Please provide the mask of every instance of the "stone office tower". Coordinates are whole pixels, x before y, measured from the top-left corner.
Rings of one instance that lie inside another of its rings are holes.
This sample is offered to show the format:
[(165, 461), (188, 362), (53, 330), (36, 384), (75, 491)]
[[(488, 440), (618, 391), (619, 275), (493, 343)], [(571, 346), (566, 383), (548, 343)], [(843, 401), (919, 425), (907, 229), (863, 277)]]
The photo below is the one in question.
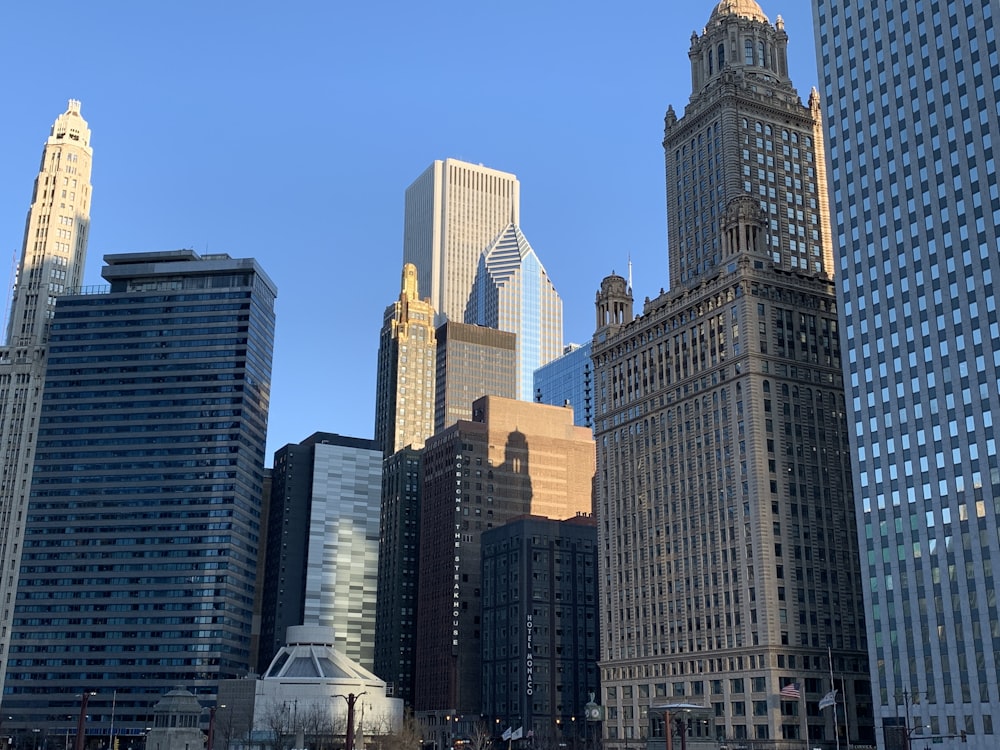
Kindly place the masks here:
[(915, 748), (930, 744), (927, 735), (946, 736), (944, 747), (983, 750), (999, 745), (1000, 625), (995, 589), (1000, 578), (1000, 472), (996, 422), (1000, 415), (1000, 333), (997, 284), (1000, 279), (1000, 198), (995, 144), (1000, 144), (1000, 63), (997, 38), (1000, 7), (994, 0), (813, 0), (831, 153), (831, 183), (845, 346), (844, 369), (848, 390), (858, 520), (872, 639), (869, 643), (877, 722), (885, 728), (885, 748), (902, 747), (909, 727)]
[[(853, 741), (870, 742), (873, 737), (863, 602), (858, 558), (828, 221), (818, 96), (803, 106), (788, 75), (784, 26), (780, 18), (772, 25), (754, 0), (722, 0), (690, 45), (693, 93), (681, 119), (669, 108), (665, 120), (670, 291), (644, 303), (641, 316), (633, 320), (631, 296), (623, 277), (606, 278), (597, 299), (597, 329), (593, 343), (598, 469), (596, 485), (601, 573), (602, 685), (608, 743), (620, 748), (649, 732), (663, 742), (664, 720), (652, 707), (669, 703), (695, 703), (709, 707), (710, 722), (683, 722), (690, 736), (754, 742), (756, 747), (835, 745), (832, 711), (819, 712), (817, 702), (830, 689), (828, 648), (838, 680), (843, 677)], [(781, 700), (781, 688), (797, 682), (803, 699)]]
[(476, 275), (481, 254), (509, 224), (519, 222), (519, 180), (512, 174), (455, 159), (435, 160), (405, 191), (403, 262), (414, 264), (418, 270), (420, 288), (429, 298), (436, 311), (438, 324), (448, 320), (462, 322)]
[(49, 329), (56, 297), (66, 291), (75, 290), (81, 283), (87, 245), (90, 212), (92, 151), (88, 123), (82, 118), (80, 101), (70, 100), (66, 111), (57, 117), (45, 144), (28, 214), (5, 346), (0, 347), (0, 529), (0, 691), (5, 677), (11, 618), (24, 530), (24, 519), (31, 481)]
[(428, 299), (419, 299), (418, 269), (408, 262), (402, 269), (400, 297), (386, 308), (380, 336), (376, 384), (375, 440), (386, 457), (405, 447), (421, 448), (434, 429), (435, 395), (435, 366), (437, 350), (434, 322), (434, 309)]

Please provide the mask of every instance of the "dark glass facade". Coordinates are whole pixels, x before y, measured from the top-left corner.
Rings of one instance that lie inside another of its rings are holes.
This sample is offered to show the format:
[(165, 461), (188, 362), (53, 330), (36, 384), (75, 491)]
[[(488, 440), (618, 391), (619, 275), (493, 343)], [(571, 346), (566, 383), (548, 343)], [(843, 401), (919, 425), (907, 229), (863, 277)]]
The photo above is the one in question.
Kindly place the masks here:
[(175, 685), (184, 685), (204, 701), (212, 701), (217, 680), (245, 675), (250, 665), (250, 642), (261, 517), (262, 485), (273, 343), (275, 287), (254, 261), (183, 251), (106, 256), (103, 276), (112, 284), (108, 293), (60, 297), (54, 314), (2, 712), (12, 733), (19, 727), (61, 734), (77, 717), (81, 693), (91, 690), (89, 734), (108, 733), (113, 701), (115, 734), (140, 733), (148, 721), (150, 706)]
[(383, 473), (380, 528), (378, 591), (375, 642), (375, 673), (391, 685), (394, 697), (402, 699), (409, 705), (413, 703), (419, 545), (419, 524), (423, 475), (422, 450), (404, 448), (386, 459), (383, 464)]

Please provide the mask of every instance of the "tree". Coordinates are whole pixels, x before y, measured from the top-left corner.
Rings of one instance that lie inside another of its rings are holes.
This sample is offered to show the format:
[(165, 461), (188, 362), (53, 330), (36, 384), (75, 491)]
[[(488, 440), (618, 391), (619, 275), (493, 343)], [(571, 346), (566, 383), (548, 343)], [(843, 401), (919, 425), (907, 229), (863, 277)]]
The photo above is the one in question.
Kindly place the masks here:
[(397, 730), (386, 733), (380, 736), (378, 742), (381, 750), (419, 750), (423, 740), (421, 728), (411, 711), (407, 711), (400, 726)]

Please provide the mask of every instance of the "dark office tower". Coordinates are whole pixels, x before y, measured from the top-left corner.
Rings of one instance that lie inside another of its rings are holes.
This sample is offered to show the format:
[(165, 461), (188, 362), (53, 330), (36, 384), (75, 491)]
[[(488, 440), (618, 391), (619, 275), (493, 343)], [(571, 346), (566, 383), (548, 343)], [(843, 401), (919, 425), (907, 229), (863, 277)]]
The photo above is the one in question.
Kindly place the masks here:
[(36, 177), (27, 219), (4, 345), (0, 346), (0, 694), (3, 687), (20, 556), (23, 547), (24, 523), (31, 480), (49, 330), (56, 297), (79, 287), (83, 274), (90, 220), (92, 151), (88, 123), (82, 118), (80, 101), (70, 100), (66, 111), (57, 117), (43, 148), (40, 168)]
[(446, 716), (462, 715), (466, 723), (456, 730), (467, 733), (479, 719), (482, 704), (480, 554), (481, 533), (524, 513), (560, 519), (591, 512), (594, 451), (591, 431), (573, 425), (572, 409), (486, 396), (473, 403), (472, 421), (460, 421), (429, 439), (424, 450), (424, 476), (420, 518), (420, 564), (414, 703), (418, 716), (430, 732), (443, 724)]
[(415, 646), (419, 543), (419, 525), (422, 476), (421, 450), (404, 448), (386, 459), (383, 464), (378, 573), (378, 589), (375, 640), (375, 673), (390, 686), (394, 697), (402, 699), (409, 706), (413, 701), (414, 652)]
[(387, 457), (405, 446), (422, 447), (425, 439), (433, 433), (436, 342), (434, 324), (434, 310), (428, 299), (422, 300), (418, 297), (417, 270), (411, 263), (403, 266), (400, 298), (385, 310), (378, 355), (375, 431), (375, 439)]
[(997, 40), (1000, 6), (993, 0), (814, 0), (818, 58), (822, 71), (829, 141), (843, 335), (860, 544), (872, 638), (869, 645), (877, 725), (886, 727), (885, 747), (904, 747), (907, 730), (915, 749), (943, 737), (944, 747), (993, 748), (998, 745), (1000, 634), (996, 592), (1000, 571), (998, 540), (1000, 479), (995, 421), (1000, 417), (1000, 336), (997, 283), (1000, 278), (1000, 200), (994, 143), (1000, 144), (1000, 65)]
[(382, 453), (375, 441), (318, 431), (299, 444), (290, 444), (275, 452), (269, 517), (267, 521), (267, 561), (263, 592), (261, 648), (258, 662), (266, 667), (285, 644), (287, 627), (297, 625), (323, 626), (334, 630), (337, 651), (370, 670), (374, 662), (375, 619)]
[(592, 515), (561, 520), (525, 516), (482, 533), (482, 607), (483, 713), (494, 731), (521, 726), (551, 747), (572, 747), (584, 739), (583, 711), (591, 693), (598, 694), (599, 621), (597, 599), (597, 529)]
[(67, 716), (79, 714), (81, 693), (95, 691), (88, 704), (92, 723), (107, 725), (114, 710), (116, 733), (141, 733), (148, 721), (149, 705), (179, 683), (210, 703), (219, 679), (246, 675), (251, 660), (249, 649), (253, 610), (273, 341), (275, 287), (254, 260), (181, 251), (105, 255), (106, 293), (60, 296), (53, 317), (5, 691), (2, 707), (6, 730), (69, 731)]
[[(833, 709), (819, 710), (818, 702), (831, 690), (829, 648), (840, 695), (837, 726), (844, 734), (846, 704), (852, 742), (872, 740), (871, 700), (834, 285), (831, 274), (817, 97), (803, 107), (788, 77), (783, 23), (771, 24), (753, 0), (725, 0), (716, 6), (702, 34), (693, 35), (690, 54), (694, 92), (682, 118), (667, 110), (665, 137), (671, 290), (646, 303), (635, 320), (626, 283), (620, 276), (606, 279), (597, 300), (597, 329), (593, 343), (598, 457), (597, 510), (601, 556), (602, 678), (608, 741), (619, 747), (636, 742), (647, 726), (663, 741), (663, 718), (643, 719), (652, 704), (693, 703), (710, 707), (710, 737), (757, 748), (835, 746)], [(701, 722), (689, 722), (688, 733), (704, 732)]]
[(488, 327), (449, 321), (438, 328), (436, 333), (437, 345), (434, 429), (437, 433), (461, 420), (470, 420), (473, 401), (486, 395), (508, 398), (517, 398), (516, 334)]

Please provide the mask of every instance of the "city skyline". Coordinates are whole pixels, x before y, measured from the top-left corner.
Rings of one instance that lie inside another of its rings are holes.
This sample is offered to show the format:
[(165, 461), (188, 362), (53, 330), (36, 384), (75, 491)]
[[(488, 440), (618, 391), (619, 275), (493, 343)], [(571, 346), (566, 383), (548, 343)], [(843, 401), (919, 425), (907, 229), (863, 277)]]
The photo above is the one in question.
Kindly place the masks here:
[[(371, 437), (378, 327), (385, 305), (398, 296), (404, 190), (432, 160), (455, 157), (513, 173), (521, 183), (521, 223), (564, 300), (564, 342), (584, 343), (592, 335), (594, 293), (605, 274), (625, 271), (631, 253), (637, 301), (665, 286), (666, 248), (660, 139), (665, 103), (685, 103), (690, 86), (687, 64), (678, 65), (676, 51), (688, 49), (690, 32), (701, 29), (715, 2), (678, 6), (650, 2), (612, 13), (596, 3), (574, 6), (574, 12), (524, 3), (497, 9), (445, 3), (433, 8), (402, 8), (389, 28), (377, 8), (339, 9), (335, 19), (317, 2), (280, 15), (252, 3), (236, 18), (221, 8), (142, 9), (111, 4), (73, 15), (74, 32), (89, 43), (72, 67), (31, 52), (28, 29), (44, 27), (58, 10), (12, 7), (0, 60), (36, 59), (33, 76), (11, 80), (7, 96), (19, 105), (0, 121), (0, 137), (11, 150), (0, 189), (0, 223), (5, 269), (0, 279), (6, 289), (13, 253), (19, 248), (42, 136), (69, 97), (80, 99), (95, 136), (94, 198), (85, 284), (100, 284), (100, 257), (107, 252), (184, 248), (256, 257), (284, 291), (278, 303), (273, 401), (267, 454), (316, 430)], [(805, 95), (817, 80), (810, 9), (803, 3), (785, 2), (766, 9), (784, 15), (799, 92)], [(337, 344), (361, 365), (344, 369), (331, 349), (304, 344), (321, 320), (346, 318), (362, 322)], [(519, 17), (518, 34), (533, 55), (483, 53), (482, 28), (507, 29), (510, 17)], [(436, 48), (421, 41), (443, 33), (454, 41)], [(514, 115), (499, 114), (505, 96), (518, 100)], [(316, 147), (314, 134), (336, 136)]]

